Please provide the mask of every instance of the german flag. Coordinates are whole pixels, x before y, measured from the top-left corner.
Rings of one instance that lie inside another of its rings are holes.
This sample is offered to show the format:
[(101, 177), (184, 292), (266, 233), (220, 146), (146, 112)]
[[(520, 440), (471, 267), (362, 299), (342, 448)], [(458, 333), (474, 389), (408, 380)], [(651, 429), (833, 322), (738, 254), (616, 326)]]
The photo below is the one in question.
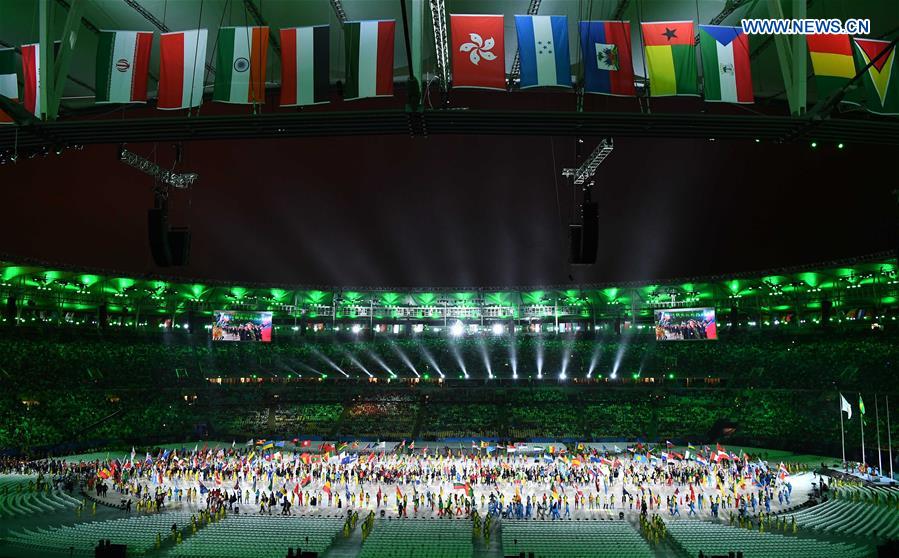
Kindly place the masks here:
[(829, 97), (855, 76), (855, 67), (849, 35), (839, 34), (821, 34), (819, 35), (806, 35), (807, 43), (817, 89), (817, 93), (819, 102)]
[(641, 23), (646, 63), (646, 74), (649, 80), (650, 93), (652, 97), (683, 95), (699, 95), (697, 73), (697, 67), (694, 42), (695, 38), (693, 21), (668, 21), (668, 22)]

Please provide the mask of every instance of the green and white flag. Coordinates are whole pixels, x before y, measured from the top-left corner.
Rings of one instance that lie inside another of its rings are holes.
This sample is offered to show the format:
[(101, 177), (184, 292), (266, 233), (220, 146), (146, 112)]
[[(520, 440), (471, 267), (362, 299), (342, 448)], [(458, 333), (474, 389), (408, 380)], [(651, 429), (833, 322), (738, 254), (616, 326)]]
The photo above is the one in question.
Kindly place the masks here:
[(265, 78), (269, 27), (227, 27), (219, 29), (216, 73), (212, 100), (227, 103), (244, 104), (263, 103), (265, 99)]
[(393, 95), (393, 73), (395, 20), (383, 20), (381, 21), (363, 21), (347, 22), (344, 26), (346, 53), (346, 74), (344, 95), (345, 99), (353, 99)]
[(96, 104), (113, 103), (143, 103), (147, 101), (147, 86), (148, 70), (153, 37), (153, 32), (123, 31), (111, 31), (103, 30), (99, 32), (96, 60)]

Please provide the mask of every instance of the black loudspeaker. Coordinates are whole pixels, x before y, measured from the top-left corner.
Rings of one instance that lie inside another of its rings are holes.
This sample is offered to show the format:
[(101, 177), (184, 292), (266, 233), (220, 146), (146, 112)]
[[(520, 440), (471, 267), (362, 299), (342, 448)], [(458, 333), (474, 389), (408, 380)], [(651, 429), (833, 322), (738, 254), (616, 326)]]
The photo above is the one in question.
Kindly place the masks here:
[(584, 202), (580, 207), (583, 225), (569, 225), (570, 259), (571, 264), (589, 265), (595, 264), (598, 247), (598, 204), (594, 202)]
[(161, 267), (167, 267), (171, 265), (172, 259), (169, 244), (168, 229), (169, 231), (167, 211), (161, 208), (155, 208), (148, 211), (148, 238), (151, 252), (154, 262)]
[(168, 242), (171, 259), (171, 265), (176, 266), (183, 266), (189, 264), (189, 259), (191, 239), (191, 233), (189, 229), (185, 227), (173, 228), (168, 231)]

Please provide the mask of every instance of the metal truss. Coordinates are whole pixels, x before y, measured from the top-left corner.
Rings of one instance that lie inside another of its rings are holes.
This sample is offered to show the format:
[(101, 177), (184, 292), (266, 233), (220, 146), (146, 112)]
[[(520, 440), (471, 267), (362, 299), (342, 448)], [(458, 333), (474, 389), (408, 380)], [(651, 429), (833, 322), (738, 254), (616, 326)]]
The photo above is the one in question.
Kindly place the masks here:
[(445, 4), (443, 0), (429, 0), (434, 38), (436, 62), (436, 74), (441, 91), (445, 93), (448, 89), (448, 85), (450, 80), (449, 69), (449, 56), (448, 51), (449, 39), (447, 29)]

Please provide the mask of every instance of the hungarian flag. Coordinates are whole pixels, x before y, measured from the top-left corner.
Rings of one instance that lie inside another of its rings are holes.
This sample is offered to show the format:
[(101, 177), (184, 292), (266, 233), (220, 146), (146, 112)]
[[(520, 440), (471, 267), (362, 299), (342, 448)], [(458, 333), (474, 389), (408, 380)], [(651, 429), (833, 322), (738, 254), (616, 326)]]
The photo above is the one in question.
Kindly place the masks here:
[(24, 88), (24, 108), (39, 118), (40, 118), (40, 101), (43, 94), (42, 87), (40, 81), (40, 45), (38, 44), (21, 45), (21, 52), (23, 68)]
[(584, 64), (584, 92), (623, 96), (634, 96), (635, 93), (629, 22), (615, 21), (581, 21), (580, 26), (581, 47)]
[(474, 15), (450, 14), (453, 87), (480, 88), (504, 90), (506, 86), (504, 42), (504, 15)]
[[(15, 53), (14, 49), (0, 49), (0, 95), (6, 97), (12, 101), (18, 101), (18, 86), (15, 68)], [(0, 124), (5, 124), (15, 122), (0, 108)]]
[(520, 88), (551, 86), (571, 87), (571, 74), (568, 38), (568, 16), (555, 16), (515, 15), (515, 21), (518, 40), (520, 67)]
[(694, 47), (694, 30), (692, 21), (649, 22), (641, 24), (648, 77), (651, 96), (656, 97), (680, 95), (698, 95), (697, 76), (697, 68)]
[(157, 109), (174, 110), (201, 106), (203, 94), (207, 39), (208, 33), (206, 29), (194, 30), (161, 34), (160, 44), (160, 74)]
[(705, 100), (738, 103), (750, 103), (754, 101), (750, 68), (749, 39), (740, 27), (709, 25), (699, 25), (700, 44), (704, 82)]
[(854, 40), (856, 62), (859, 69), (864, 68), (879, 56), (881, 57), (870, 66), (861, 78), (865, 85), (866, 99), (865, 107), (868, 111), (876, 114), (893, 115), (899, 114), (899, 74), (894, 80), (891, 73), (895, 70), (896, 48), (890, 41), (856, 38)]
[(379, 21), (358, 21), (345, 23), (344, 28), (346, 55), (344, 99), (352, 99), (393, 95), (393, 73), (395, 20), (381, 20)]
[(218, 30), (218, 47), (213, 95), (213, 101), (237, 104), (248, 104), (265, 102), (265, 78), (268, 44), (269, 28), (261, 25), (251, 27), (223, 27)]
[(153, 32), (123, 31), (105, 31), (100, 31), (96, 60), (96, 103), (122, 103), (147, 102), (147, 82), (150, 54), (153, 38)]
[(821, 34), (817, 35), (807, 35), (806, 38), (817, 90), (817, 95), (819, 102), (829, 97), (836, 91), (846, 85), (855, 75), (855, 66), (852, 52), (851, 39), (848, 35), (840, 34)]
[(329, 25), (281, 29), (281, 81), (280, 106), (301, 106), (329, 102), (329, 67), (330, 62), (329, 45)]

